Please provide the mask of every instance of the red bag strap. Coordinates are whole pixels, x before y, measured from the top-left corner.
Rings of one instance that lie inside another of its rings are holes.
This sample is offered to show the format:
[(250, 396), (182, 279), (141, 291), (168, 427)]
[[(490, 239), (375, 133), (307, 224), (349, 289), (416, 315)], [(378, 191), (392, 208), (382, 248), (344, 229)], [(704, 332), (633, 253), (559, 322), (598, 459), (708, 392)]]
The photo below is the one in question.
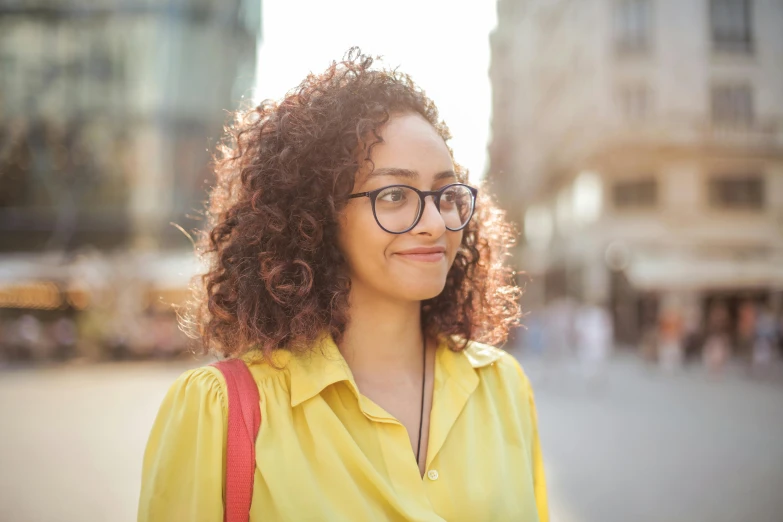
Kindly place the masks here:
[(245, 363), (240, 359), (228, 359), (211, 364), (224, 374), (228, 392), (228, 422), (226, 460), (226, 482), (224, 522), (249, 522), (249, 514), (252, 498), (255, 469), (255, 443), (260, 426), (261, 419), (259, 394), (257, 385)]

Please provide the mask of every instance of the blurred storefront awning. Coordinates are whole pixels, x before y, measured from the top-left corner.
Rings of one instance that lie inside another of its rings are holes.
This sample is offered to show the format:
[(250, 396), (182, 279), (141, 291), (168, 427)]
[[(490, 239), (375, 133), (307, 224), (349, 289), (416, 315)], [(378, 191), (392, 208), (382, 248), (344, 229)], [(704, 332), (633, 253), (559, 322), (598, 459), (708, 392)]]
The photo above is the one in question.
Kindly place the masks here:
[(40, 254), (15, 254), (0, 257), (0, 308), (28, 308), (55, 309), (67, 303), (79, 309), (85, 309), (96, 295), (103, 293), (139, 289), (148, 294), (144, 299), (149, 302), (182, 303), (189, 295), (189, 285), (193, 277), (207, 270), (191, 251), (173, 251), (169, 252), (123, 252), (109, 253), (93, 252), (70, 256), (62, 253)]
[(0, 260), (0, 285), (16, 284), (23, 281), (38, 280), (64, 280), (67, 276), (67, 269), (58, 261), (62, 256), (50, 255), (17, 254), (4, 256)]
[(634, 257), (627, 269), (627, 276), (635, 288), (642, 290), (730, 290), (753, 289), (783, 289), (783, 262), (767, 259), (686, 258), (643, 255)]
[(182, 289), (187, 288), (192, 277), (207, 270), (192, 252), (167, 252), (157, 253), (143, 254), (136, 257), (134, 265), (137, 278), (146, 281), (153, 287), (159, 289)]

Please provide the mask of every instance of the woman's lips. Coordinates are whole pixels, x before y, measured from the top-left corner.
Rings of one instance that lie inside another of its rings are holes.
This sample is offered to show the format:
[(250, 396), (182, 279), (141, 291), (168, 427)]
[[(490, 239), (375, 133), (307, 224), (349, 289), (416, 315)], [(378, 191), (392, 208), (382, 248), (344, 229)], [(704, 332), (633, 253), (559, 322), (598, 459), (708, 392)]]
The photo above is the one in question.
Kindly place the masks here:
[(429, 253), (401, 253), (395, 254), (405, 259), (416, 261), (429, 262), (437, 262), (443, 260), (445, 256), (445, 252), (433, 252)]

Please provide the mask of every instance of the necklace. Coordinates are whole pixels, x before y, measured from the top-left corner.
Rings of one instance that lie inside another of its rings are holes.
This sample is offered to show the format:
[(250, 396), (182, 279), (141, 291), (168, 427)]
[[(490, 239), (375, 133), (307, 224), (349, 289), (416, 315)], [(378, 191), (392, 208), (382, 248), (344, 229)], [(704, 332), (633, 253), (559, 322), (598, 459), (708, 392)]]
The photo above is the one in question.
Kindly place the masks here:
[(417, 466), (419, 463), (419, 458), (421, 446), (421, 442), (423, 422), (423, 416), (424, 402), (425, 390), (426, 368), (426, 336), (425, 334), (424, 339), (422, 354), (423, 352), (422, 362), (423, 360), (422, 383), (421, 401), (420, 414), (420, 421), (416, 456)]

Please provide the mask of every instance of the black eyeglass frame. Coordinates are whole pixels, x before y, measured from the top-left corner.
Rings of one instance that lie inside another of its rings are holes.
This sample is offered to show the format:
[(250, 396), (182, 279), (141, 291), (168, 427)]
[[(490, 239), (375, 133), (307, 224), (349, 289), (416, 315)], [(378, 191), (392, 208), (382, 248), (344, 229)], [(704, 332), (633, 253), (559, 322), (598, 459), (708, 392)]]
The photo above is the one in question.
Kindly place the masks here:
[[(465, 228), (472, 218), (475, 211), (475, 207), (478, 189), (462, 183), (453, 183), (433, 191), (422, 191), (412, 186), (401, 184), (389, 185), (372, 191), (350, 194), (347, 198), (369, 197), (371, 201), (372, 211), (376, 222), (381, 229), (392, 234), (403, 234), (408, 232), (417, 226), (423, 214), (426, 202), (425, 197), (431, 196), (438, 212), (440, 213), (440, 200), (443, 193), (451, 187), (457, 186), (466, 187), (470, 192), (472, 196), (472, 200), (471, 211), (464, 224), (460, 228), (453, 229), (446, 226), (447, 230), (452, 231), (459, 231)], [(379, 194), (383, 191), (394, 187), (400, 187), (410, 189), (417, 193), (420, 199), (420, 204), (418, 213), (412, 225), (403, 231), (397, 232), (393, 232), (385, 228), (380, 222), (377, 216), (376, 209), (376, 200)]]

